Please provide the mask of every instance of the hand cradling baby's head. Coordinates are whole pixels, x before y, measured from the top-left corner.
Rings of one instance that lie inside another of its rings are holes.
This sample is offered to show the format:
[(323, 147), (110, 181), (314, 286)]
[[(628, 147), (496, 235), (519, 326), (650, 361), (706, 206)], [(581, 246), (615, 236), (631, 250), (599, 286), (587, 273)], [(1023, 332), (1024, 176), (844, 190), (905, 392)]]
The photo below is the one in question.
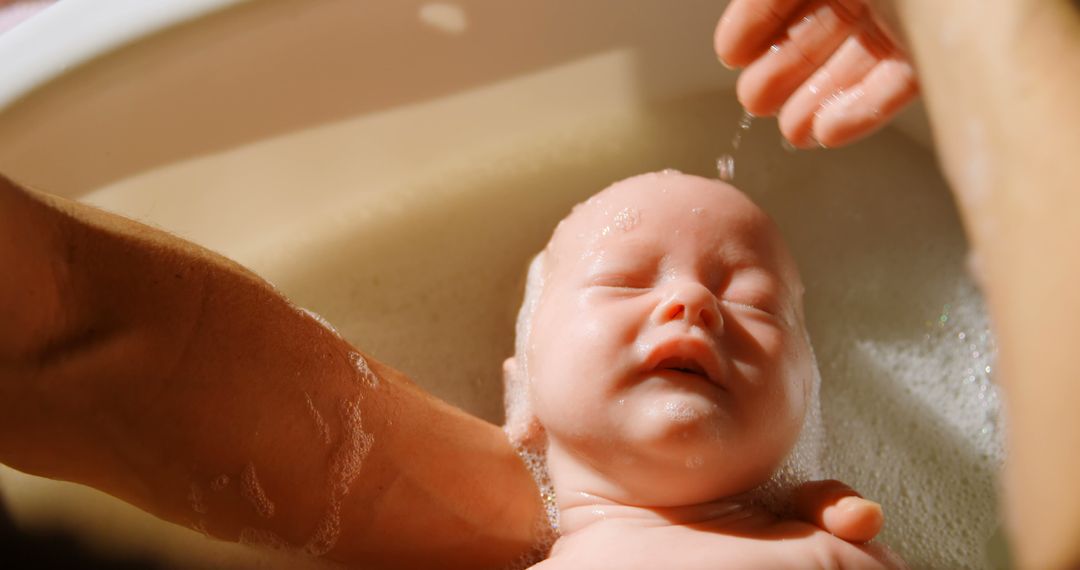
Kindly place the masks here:
[(741, 192), (722, 182), (667, 171), (638, 176), (616, 183), (575, 208), (560, 224), (533, 269), (531, 298), (527, 298), (516, 357), (508, 362), (508, 372), (518, 376), (525, 396), (509, 421), (541, 427), (547, 444), (548, 468), (557, 489), (568, 488), (628, 504), (672, 506), (709, 501), (750, 490), (767, 480), (787, 456), (800, 434), (816, 371), (803, 323), (802, 286), (793, 260), (772, 221)]

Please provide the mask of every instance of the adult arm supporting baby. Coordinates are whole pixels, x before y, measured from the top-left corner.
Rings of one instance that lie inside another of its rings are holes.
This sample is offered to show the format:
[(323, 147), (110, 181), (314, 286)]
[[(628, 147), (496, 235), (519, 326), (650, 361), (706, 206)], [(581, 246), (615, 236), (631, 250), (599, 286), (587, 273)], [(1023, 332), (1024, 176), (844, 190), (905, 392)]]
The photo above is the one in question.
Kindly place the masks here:
[(0, 176), (0, 344), (0, 462), (29, 473), (92, 485), (170, 521), (199, 528), (219, 538), (282, 545), (367, 567), (500, 567), (532, 547), (542, 510), (531, 478), (499, 429), (431, 397), (399, 373), (372, 360), (365, 360), (345, 341), (290, 304), (267, 283), (235, 263), (164, 233), (80, 204), (21, 189)]

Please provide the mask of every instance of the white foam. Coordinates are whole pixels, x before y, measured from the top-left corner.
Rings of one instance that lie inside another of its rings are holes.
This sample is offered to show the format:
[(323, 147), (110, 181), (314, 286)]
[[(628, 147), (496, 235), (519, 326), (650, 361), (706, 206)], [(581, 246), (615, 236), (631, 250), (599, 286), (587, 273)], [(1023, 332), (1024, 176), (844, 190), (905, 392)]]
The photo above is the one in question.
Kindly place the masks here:
[(363, 429), (360, 399), (343, 401), (340, 416), (343, 437), (340, 445), (331, 458), (327, 481), (328, 497), (326, 509), (312, 536), (303, 547), (303, 551), (310, 556), (323, 556), (336, 545), (341, 533), (341, 509), (344, 499), (361, 470), (364, 460), (374, 444), (374, 436)]
[(515, 445), (515, 449), (535, 481), (540, 492), (540, 496), (544, 507), (545, 518), (537, 521), (533, 536), (537, 537), (533, 548), (507, 566), (504, 570), (521, 570), (530, 567), (547, 558), (554, 543), (558, 537), (559, 529), (559, 513), (553, 486), (547, 468), (544, 449), (535, 445), (529, 446)]
[(366, 386), (372, 388), (377, 388), (379, 384), (379, 377), (370, 367), (365, 358), (359, 353), (354, 351), (349, 353), (349, 359), (354, 368), (357, 372), (359, 380)]
[[(932, 562), (931, 566), (972, 567), (983, 558), (989, 540), (999, 525), (997, 513), (985, 495), (1004, 460), (1002, 404), (992, 378), (996, 348), (984, 311), (969, 290), (935, 313), (928, 313), (922, 339), (856, 339), (851, 360), (837, 374), (871, 374), (887, 380), (909, 414), (898, 423), (897, 418), (851, 414), (847, 409), (858, 397), (855, 385), (852, 396), (833, 403), (837, 411), (830, 418), (828, 468), (849, 481), (867, 481), (859, 491), (883, 502), (895, 521), (886, 526), (883, 539), (910, 559)], [(972, 466), (962, 470), (953, 466), (958, 463)]]
[(336, 328), (326, 319), (318, 313), (302, 307), (297, 307), (298, 310), (305, 315), (318, 323), (327, 330), (340, 337), (340, 334)]
[(256, 472), (254, 464), (249, 462), (244, 468), (240, 476), (241, 486), (241, 494), (251, 505), (259, 515), (264, 518), (269, 518), (273, 517), (275, 510), (275, 504), (269, 499), (259, 481)]
[(241, 530), (239, 537), (240, 543), (251, 547), (276, 551), (289, 551), (293, 549), (290, 544), (274, 532), (268, 530), (246, 527)]
[(305, 390), (304, 394), (306, 406), (310, 416), (311, 416), (317, 430), (325, 444), (328, 445), (331, 443), (331, 435), (328, 425), (314, 403), (309, 394)]
[(187, 496), (189, 505), (194, 512), (201, 514), (206, 514), (208, 511), (208, 507), (205, 500), (205, 496), (204, 492), (199, 484), (193, 481), (190, 486), (188, 496)]

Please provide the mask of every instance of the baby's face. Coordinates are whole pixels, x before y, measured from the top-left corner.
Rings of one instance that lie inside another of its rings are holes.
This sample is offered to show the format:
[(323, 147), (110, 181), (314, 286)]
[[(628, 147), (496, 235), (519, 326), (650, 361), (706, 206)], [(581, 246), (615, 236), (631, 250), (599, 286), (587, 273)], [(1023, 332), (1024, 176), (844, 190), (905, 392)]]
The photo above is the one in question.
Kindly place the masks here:
[(795, 266), (771, 221), (741, 193), (723, 183), (675, 173), (642, 175), (616, 184), (577, 208), (558, 228), (547, 251), (547, 273), (528, 348), (531, 408), (549, 436), (549, 462), (557, 485), (561, 470), (585, 475), (587, 491), (626, 501), (659, 506), (706, 501), (748, 490), (766, 480), (791, 449), (802, 426), (814, 364), (802, 324), (801, 287)]

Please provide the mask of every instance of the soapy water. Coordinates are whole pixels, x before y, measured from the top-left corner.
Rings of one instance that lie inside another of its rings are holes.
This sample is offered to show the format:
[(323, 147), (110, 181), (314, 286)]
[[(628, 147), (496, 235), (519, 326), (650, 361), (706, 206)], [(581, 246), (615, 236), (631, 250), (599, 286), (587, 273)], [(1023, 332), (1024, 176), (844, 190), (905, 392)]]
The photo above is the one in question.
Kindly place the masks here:
[(255, 548), (286, 552), (293, 550), (290, 544), (280, 536), (269, 530), (246, 527), (241, 530), (239, 537), (238, 542), (244, 545)]
[(752, 125), (755, 116), (748, 111), (744, 109), (738, 123), (735, 131), (731, 139), (730, 144), (732, 152), (721, 155), (716, 160), (716, 165), (717, 175), (720, 180), (727, 182), (733, 182), (735, 177), (735, 159), (734, 155), (741, 147), (744, 134), (748, 132)]
[(302, 307), (296, 307), (301, 313), (320, 324), (324, 328), (331, 332), (336, 336), (341, 336), (339, 332), (328, 320), (318, 313)]
[[(341, 430), (342, 434), (339, 445), (330, 458), (326, 484), (328, 496), (327, 505), (311, 536), (303, 545), (298, 547), (271, 531), (265, 529), (245, 528), (240, 532), (239, 543), (258, 548), (316, 557), (325, 556), (337, 543), (341, 534), (341, 511), (344, 501), (361, 470), (364, 460), (374, 444), (374, 436), (363, 429), (360, 399), (343, 401), (340, 410)], [(241, 475), (242, 494), (265, 519), (274, 514), (274, 507), (265, 494), (258, 482), (253, 465), (249, 463)]]
[(195, 482), (192, 482), (189, 489), (188, 498), (189, 505), (194, 512), (201, 514), (206, 514), (208, 511), (208, 507), (206, 504), (204, 492), (199, 484)]
[[(726, 182), (733, 182), (735, 178), (735, 155), (742, 145), (743, 137), (751, 127), (755, 116), (744, 109), (731, 140), (731, 152), (719, 155), (716, 160), (716, 172), (719, 179)], [(784, 137), (780, 137), (781, 148), (788, 153), (795, 153), (798, 149)]]
[(340, 411), (342, 434), (340, 445), (331, 458), (327, 479), (328, 501), (326, 509), (312, 536), (303, 547), (303, 553), (312, 556), (323, 556), (336, 545), (341, 533), (341, 509), (345, 498), (349, 493), (351, 486), (360, 473), (364, 461), (374, 444), (374, 436), (363, 429), (360, 399), (343, 401)]
[(536, 539), (533, 548), (508, 565), (504, 570), (523, 570), (529, 568), (548, 557), (550, 551), (559, 535), (559, 512), (553, 485), (549, 476), (543, 449), (535, 446), (515, 445), (515, 450), (527, 468), (537, 486), (544, 509), (544, 518), (536, 521), (534, 532)]
[(362, 384), (370, 388), (377, 388), (379, 384), (379, 377), (370, 367), (365, 358), (357, 352), (350, 352), (349, 357), (350, 362), (358, 374), (358, 377)]

